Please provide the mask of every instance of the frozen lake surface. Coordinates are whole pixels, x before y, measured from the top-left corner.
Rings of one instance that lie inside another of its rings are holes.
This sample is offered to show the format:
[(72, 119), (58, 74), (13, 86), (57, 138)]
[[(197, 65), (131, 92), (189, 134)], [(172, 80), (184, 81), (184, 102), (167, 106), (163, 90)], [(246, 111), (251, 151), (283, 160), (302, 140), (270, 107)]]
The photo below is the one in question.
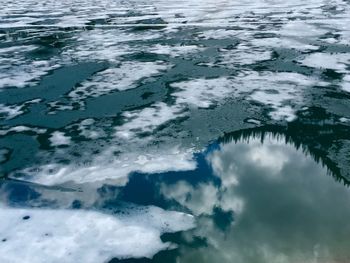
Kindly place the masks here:
[(349, 0), (271, 1), (256, 0), (136, 1), (99, 0), (19, 1), (0, 0), (0, 262), (155, 262), (318, 263), (349, 262), (350, 208), (350, 5)]

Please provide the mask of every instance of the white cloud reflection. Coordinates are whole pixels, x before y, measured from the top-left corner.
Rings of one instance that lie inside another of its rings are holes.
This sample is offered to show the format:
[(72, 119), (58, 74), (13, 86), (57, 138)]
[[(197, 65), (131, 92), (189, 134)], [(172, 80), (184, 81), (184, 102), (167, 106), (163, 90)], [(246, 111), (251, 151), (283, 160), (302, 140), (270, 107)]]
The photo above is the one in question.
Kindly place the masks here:
[[(193, 262), (194, 258), (198, 262), (228, 262), (243, 263), (247, 262), (272, 263), (295, 263), (299, 262), (310, 263), (348, 262), (350, 254), (348, 250), (350, 229), (348, 221), (350, 214), (350, 191), (345, 187), (326, 174), (326, 169), (292, 145), (286, 144), (284, 138), (276, 138), (268, 135), (263, 142), (258, 138), (253, 138), (248, 141), (233, 142), (220, 145), (220, 148), (210, 153), (207, 158), (214, 171), (214, 177), (221, 179), (219, 185), (212, 182), (202, 183), (197, 186), (191, 186), (184, 182), (162, 187), (163, 193), (167, 198), (175, 200), (198, 216), (198, 226), (191, 234), (185, 235), (190, 241), (196, 236), (205, 239), (208, 246), (194, 250), (184, 246), (180, 248), (181, 262)], [(233, 213), (233, 219), (227, 222), (223, 232), (215, 221), (215, 217), (220, 216), (214, 211), (218, 208), (225, 212)]]

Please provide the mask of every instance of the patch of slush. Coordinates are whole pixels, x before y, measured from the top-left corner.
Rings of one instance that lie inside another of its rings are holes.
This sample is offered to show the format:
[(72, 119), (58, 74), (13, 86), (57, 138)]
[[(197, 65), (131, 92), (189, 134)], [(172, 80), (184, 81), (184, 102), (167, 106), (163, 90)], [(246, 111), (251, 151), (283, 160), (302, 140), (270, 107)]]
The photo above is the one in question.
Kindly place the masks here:
[(252, 124), (256, 125), (260, 125), (263, 123), (259, 120), (255, 119), (247, 119), (246, 122)]
[(52, 146), (56, 146), (67, 145), (71, 144), (71, 138), (67, 136), (62, 132), (58, 131), (54, 131), (49, 139), (51, 143)]
[(281, 120), (292, 121), (296, 118), (295, 111), (304, 103), (305, 91), (315, 85), (326, 85), (315, 79), (296, 73), (271, 73), (273, 72), (261, 73), (252, 72), (241, 76), (238, 81), (240, 83), (239, 88), (239, 93), (245, 96), (249, 99), (263, 104), (273, 109), (268, 115), (274, 120), (280, 121)]
[(302, 50), (300, 51), (316, 50), (320, 48), (316, 45), (313, 45), (309, 43), (310, 42), (304, 39), (295, 39), (293, 38), (280, 36), (279, 38), (275, 37), (269, 38), (254, 39), (250, 42), (255, 46), (259, 47), (280, 48), (285, 48), (287, 47), (291, 49)]
[(172, 57), (182, 57), (180, 56), (188, 57), (186, 56), (199, 52), (201, 52), (205, 49), (202, 47), (200, 47), (196, 45), (178, 45), (174, 46), (157, 44), (153, 46), (151, 46), (148, 50), (149, 52), (162, 55), (168, 55)]
[(306, 66), (311, 67), (325, 69), (332, 69), (339, 72), (344, 73), (348, 73), (347, 69), (350, 65), (350, 54), (345, 54), (337, 53), (339, 54), (319, 53), (314, 53), (307, 56), (302, 60), (299, 62)]
[(164, 103), (157, 103), (150, 107), (130, 112), (123, 113), (125, 123), (117, 128), (116, 136), (122, 138), (134, 138), (138, 134), (149, 133), (165, 123), (180, 117), (186, 116), (185, 112), (188, 107), (207, 108), (216, 104), (228, 97), (235, 97), (244, 98), (261, 103), (271, 108), (269, 115), (273, 120), (281, 120), (292, 121), (296, 118), (295, 113), (301, 106), (304, 101), (304, 93), (306, 89), (316, 85), (327, 85), (315, 79), (296, 73), (276, 73), (268, 72), (262, 73), (250, 72), (246, 72), (232, 79), (223, 77), (211, 79), (197, 79), (170, 84), (172, 87), (177, 89), (170, 95), (175, 98), (175, 105), (168, 105)]
[(89, 80), (85, 81), (67, 95), (75, 100), (80, 101), (85, 99), (89, 97), (97, 97), (102, 95), (107, 94), (113, 91), (120, 91), (134, 88), (138, 85), (140, 81), (160, 74), (169, 68), (169, 66), (160, 61), (156, 62), (133, 62), (130, 61), (122, 63), (119, 67), (112, 67), (105, 70), (101, 72), (97, 73)]
[(21, 104), (16, 104), (10, 105), (0, 104), (0, 119), (8, 119), (6, 120), (12, 119), (20, 115), (24, 114), (25, 110), (25, 107), (31, 104), (37, 103), (41, 101), (41, 99), (36, 99), (28, 101), (27, 101)]
[(350, 119), (345, 117), (342, 117), (338, 120), (343, 123), (347, 123), (350, 122)]
[(124, 124), (116, 128), (116, 136), (120, 138), (128, 139), (133, 138), (138, 134), (149, 133), (155, 130), (161, 125), (163, 125), (168, 122), (177, 118), (184, 117), (183, 108), (177, 105), (170, 106), (163, 102), (159, 102), (154, 104), (149, 107), (139, 110), (125, 112), (121, 115), (124, 117)]
[(207, 108), (211, 106), (216, 104), (224, 99), (234, 92), (233, 82), (230, 79), (223, 77), (219, 78), (209, 79), (197, 79), (181, 82), (171, 84), (172, 87), (179, 90), (171, 94), (172, 96), (176, 98), (176, 105), (189, 105), (194, 107), (203, 108)]
[(343, 78), (342, 89), (347, 92), (350, 92), (350, 74), (347, 75)]
[(128, 182), (128, 175), (134, 172), (147, 173), (161, 173), (171, 171), (186, 171), (196, 169), (196, 163), (193, 156), (195, 150), (191, 149), (182, 149), (178, 147), (164, 148), (150, 148), (132, 152), (128, 149), (123, 151), (120, 155), (114, 157), (112, 154), (120, 149), (111, 147), (92, 159), (88, 165), (63, 165), (54, 163), (37, 167), (28, 168), (21, 171), (21, 178), (27, 181), (38, 183), (44, 185), (57, 185), (72, 182), (79, 184), (94, 182), (96, 184), (111, 181), (116, 185), (123, 186)]
[(4, 136), (10, 133), (16, 133), (31, 132), (37, 134), (42, 134), (46, 132), (48, 130), (40, 128), (26, 126), (20, 125), (19, 126), (15, 126), (7, 129), (0, 129), (0, 136)]
[[(319, 0), (314, 0), (307, 3), (300, 1), (296, 1), (292, 3), (288, 1), (274, 1), (273, 3), (261, 1), (248, 1), (244, 0), (239, 2), (234, 2), (227, 0), (211, 1), (213, 0), (201, 0), (193, 2), (182, 0), (170, 3), (169, 1), (161, 0), (156, 0), (151, 3), (157, 8), (158, 13), (163, 19), (169, 23), (199, 23), (199, 22), (211, 24), (226, 24), (228, 23), (243, 26), (255, 26), (249, 22), (259, 21), (261, 23), (283, 18), (286, 20), (290, 17), (298, 16), (302, 19), (312, 16), (318, 16), (322, 17), (322, 10), (318, 10), (321, 4)], [(292, 12), (286, 12), (286, 10), (290, 10)]]
[(11, 87), (21, 88), (29, 84), (33, 84), (49, 71), (53, 69), (58, 67), (58, 65), (52, 61), (42, 60), (29, 60), (26, 56), (29, 52), (33, 52), (37, 47), (33, 45), (20, 45), (4, 48), (0, 48), (0, 89)]
[(160, 235), (166, 232), (175, 232), (187, 230), (194, 227), (193, 217), (187, 214), (171, 211), (165, 211), (160, 208), (151, 206), (134, 211), (124, 216), (101, 213), (96, 211), (80, 210), (27, 209), (23, 208), (12, 208), (2, 206), (0, 210), (1, 214), (0, 223), (0, 261), (14, 263), (28, 261), (35, 263), (54, 262), (78, 262), (106, 262), (113, 258), (134, 258), (145, 257), (150, 258), (159, 251), (172, 248), (172, 243), (161, 241)]
[(69, 60), (73, 58), (80, 61), (108, 61), (113, 63), (117, 63), (121, 60), (121, 56), (133, 53), (141, 49), (136, 45), (139, 43), (143, 43), (148, 40), (158, 39), (161, 35), (159, 33), (151, 32), (147, 32), (129, 33), (119, 29), (111, 29), (107, 30), (95, 29), (92, 34), (90, 31), (84, 31), (78, 34), (73, 45), (63, 51), (65, 52), (61, 55)]
[[(28, 0), (20, 4), (14, 5), (10, 2), (5, 2), (1, 11), (0, 14), (4, 19), (0, 25), (4, 28), (8, 28), (20, 26), (21, 27), (29, 26), (33, 24), (44, 25), (48, 24), (63, 27), (86, 26), (87, 23), (96, 19), (104, 20), (109, 18), (109, 14), (114, 15), (123, 16), (128, 12), (127, 6), (119, 1), (110, 2), (102, 1), (98, 2), (91, 0), (84, 0), (75, 2), (67, 1), (58, 1), (50, 0), (44, 3), (33, 0)], [(145, 10), (149, 11), (146, 7), (139, 10), (141, 11)], [(9, 16), (6, 14), (18, 14), (15, 16)]]
[(247, 65), (257, 63), (265, 60), (269, 60), (271, 57), (271, 51), (267, 51), (263, 49), (245, 45), (246, 44), (239, 44), (235, 49), (231, 50), (222, 49), (221, 51), (221, 55), (219, 56), (220, 60), (219, 64), (217, 65), (222, 65), (228, 68), (236, 69), (238, 64), (239, 65)]
[(24, 113), (24, 112), (21, 105), (8, 105), (0, 104), (0, 120), (1, 118), (8, 119), (12, 119)]
[(86, 138), (93, 139), (95, 139), (100, 138), (105, 136), (105, 132), (100, 127), (96, 127), (94, 119), (86, 119), (82, 121), (81, 121), (77, 129), (80, 133), (80, 135)]
[(286, 48), (300, 50), (302, 51), (315, 50), (319, 49), (319, 46), (311, 43), (315, 42), (315, 38), (320, 37), (328, 31), (317, 26), (313, 25), (307, 22), (298, 20), (300, 21), (289, 21), (284, 24), (280, 29), (276, 30), (266, 31), (269, 33), (273, 33), (274, 37), (264, 38), (251, 38), (249, 42), (255, 47), (261, 49), (262, 47), (275, 48)]
[(206, 39), (204, 40), (213, 39), (223, 39), (234, 38), (238, 36), (239, 36), (239, 32), (235, 31), (237, 30), (223, 29), (210, 29), (202, 32), (198, 33), (197, 37), (200, 39)]
[[(256, 1), (246, 1), (234, 2), (227, 0), (211, 1), (213, 0), (200, 0), (195, 2), (191, 2), (183, 0), (172, 2), (161, 0), (154, 0), (144, 3), (131, 4), (133, 9), (133, 16), (128, 12), (130, 9), (130, 2), (115, 1), (113, 2), (86, 0), (72, 3), (64, 1), (56, 2), (51, 0), (44, 4), (33, 0), (29, 0), (19, 5), (14, 5), (6, 1), (0, 14), (4, 19), (1, 27), (10, 27), (31, 25), (32, 23), (39, 24), (46, 24), (48, 20), (54, 25), (63, 27), (84, 26), (91, 21), (99, 20), (104, 24), (115, 24), (136, 23), (143, 19), (149, 19), (150, 20), (160, 18), (169, 23), (198, 22), (227, 23), (227, 21), (234, 22), (241, 24), (249, 24), (250, 21), (256, 19), (272, 19), (277, 16), (287, 18), (291, 16), (298, 16), (301, 18), (306, 18), (312, 16), (323, 16), (321, 7), (322, 3), (318, 0), (313, 0), (306, 3), (299, 0), (292, 3), (288, 1), (276, 1), (272, 4), (268, 2)], [(340, 6), (344, 6), (343, 1), (334, 1)], [(9, 13), (15, 13), (19, 16), (5, 16)], [(294, 12), (285, 12), (289, 10)]]
[(306, 21), (297, 20), (295, 21), (290, 21), (283, 26), (281, 30), (277, 32), (283, 36), (293, 37), (302, 38), (314, 37), (318, 37), (326, 33), (328, 31), (326, 30), (311, 24)]

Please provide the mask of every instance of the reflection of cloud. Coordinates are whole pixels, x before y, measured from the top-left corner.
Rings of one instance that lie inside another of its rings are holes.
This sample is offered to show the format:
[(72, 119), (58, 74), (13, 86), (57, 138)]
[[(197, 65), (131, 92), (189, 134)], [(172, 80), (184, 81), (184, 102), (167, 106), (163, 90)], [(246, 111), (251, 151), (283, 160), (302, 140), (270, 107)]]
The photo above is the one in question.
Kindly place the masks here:
[(178, 202), (183, 206), (191, 210), (195, 215), (199, 215), (206, 214), (210, 215), (213, 213), (213, 209), (218, 202), (217, 190), (215, 186), (211, 184), (201, 184), (196, 187), (194, 187), (183, 181), (181, 181), (173, 185), (169, 186), (162, 184), (161, 189), (162, 194), (166, 196), (167, 198), (176, 200)]
[[(284, 143), (285, 138), (276, 139), (269, 135), (265, 137), (264, 142), (256, 138), (244, 142), (240, 141), (221, 145), (220, 149), (215, 150), (208, 155), (207, 160), (212, 165), (214, 176), (220, 178), (221, 184), (213, 184), (209, 182), (198, 187), (184, 187), (185, 183), (164, 187), (167, 191), (163, 191), (164, 196), (174, 199), (197, 214), (200, 209), (209, 210), (206, 206), (218, 207), (226, 211), (233, 210), (234, 220), (227, 228), (225, 232), (219, 231), (214, 219), (213, 213), (205, 213), (197, 219), (198, 227), (194, 230), (193, 235), (201, 237), (206, 240), (209, 246), (195, 251), (183, 246), (181, 262), (226, 262), (293, 263), (300, 262), (311, 263), (348, 262), (350, 257), (348, 236), (350, 232), (348, 221), (350, 214), (350, 191), (327, 175), (327, 171), (319, 164), (315, 163), (311, 157), (307, 156), (300, 150), (296, 150), (293, 145)], [(192, 202), (192, 196), (201, 196), (201, 202)], [(213, 187), (207, 201), (205, 188)], [(233, 205), (240, 202), (241, 207)], [(177, 187), (185, 188), (178, 191)]]
[[(208, 159), (212, 165), (215, 173), (222, 181), (223, 185), (234, 185), (239, 183), (237, 176), (242, 172), (242, 167), (245, 162), (248, 165), (253, 165), (258, 169), (264, 170), (266, 175), (275, 175), (280, 173), (285, 165), (288, 161), (288, 156), (285, 151), (285, 146), (283, 141), (274, 139), (270, 135), (267, 139), (268, 142), (263, 144), (257, 139), (250, 141), (248, 148), (245, 143), (229, 144), (223, 145), (219, 151), (215, 151), (213, 154), (209, 155)], [(237, 161), (232, 163), (232, 155)]]

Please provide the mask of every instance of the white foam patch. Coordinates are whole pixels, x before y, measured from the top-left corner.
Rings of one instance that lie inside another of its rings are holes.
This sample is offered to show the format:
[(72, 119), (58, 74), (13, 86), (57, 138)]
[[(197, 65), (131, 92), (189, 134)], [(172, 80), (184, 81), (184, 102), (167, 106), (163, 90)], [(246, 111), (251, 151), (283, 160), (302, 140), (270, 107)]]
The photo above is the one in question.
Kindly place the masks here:
[(125, 122), (124, 124), (116, 128), (116, 137), (128, 139), (133, 137), (138, 134), (147, 133), (154, 131), (157, 127), (177, 118), (184, 116), (182, 107), (176, 106), (170, 106), (163, 102), (158, 102), (149, 107), (139, 110), (124, 112), (123, 115)]
[(82, 32), (76, 37), (76, 43), (68, 48), (63, 52), (63, 56), (69, 60), (73, 57), (75, 60), (92, 61), (107, 61), (115, 63), (121, 60), (120, 56), (129, 54), (140, 50), (136, 43), (159, 38), (161, 36), (159, 33), (151, 32), (147, 32), (129, 33), (119, 29), (111, 29), (107, 30), (95, 29), (92, 33), (88, 31)]
[(322, 29), (305, 21), (295, 20), (297, 21), (290, 21), (282, 27), (282, 29), (278, 31), (278, 33), (284, 36), (291, 36), (300, 38), (311, 37), (315, 37), (320, 36), (326, 33), (327, 31), (326, 29)]
[(342, 117), (338, 120), (341, 122), (346, 123), (350, 122), (350, 119), (345, 117)]
[(156, 207), (147, 207), (125, 216), (105, 214), (93, 211), (75, 210), (28, 209), (1, 207), (0, 230), (0, 237), (2, 241), (0, 245), (0, 262), (20, 262), (29, 261), (33, 263), (56, 262), (78, 262), (106, 262), (113, 258), (134, 258), (145, 257), (150, 258), (159, 251), (171, 248), (171, 244), (162, 242), (159, 236), (165, 232), (175, 232), (191, 229), (195, 224), (192, 216), (178, 212), (166, 211)]
[(0, 119), (3, 118), (8, 119), (12, 119), (24, 113), (24, 112), (21, 105), (8, 105), (0, 104)]
[(272, 119), (277, 120), (282, 120), (291, 121), (296, 118), (295, 113), (296, 109), (302, 105), (305, 90), (315, 85), (326, 85), (326, 84), (315, 79), (296, 73), (261, 73), (251, 72), (241, 77), (239, 80), (240, 85), (238, 85), (240, 94), (244, 94), (250, 99), (266, 105), (272, 108), (272, 110), (269, 114)]
[(195, 79), (171, 84), (172, 87), (178, 89), (171, 94), (175, 99), (175, 105), (171, 106), (164, 103), (158, 103), (144, 109), (131, 112), (127, 112), (123, 114), (125, 121), (124, 125), (117, 127), (116, 137), (128, 139), (133, 138), (139, 134), (153, 131), (158, 127), (169, 121), (173, 120), (186, 114), (185, 112), (188, 107), (207, 108), (221, 102), (228, 97), (243, 97), (264, 104), (273, 110), (268, 114), (272, 119), (280, 121), (282, 120), (293, 121), (296, 117), (295, 112), (302, 104), (304, 100), (304, 93), (306, 89), (315, 85), (328, 85), (311, 77), (307, 77), (297, 73), (276, 73), (268, 72), (264, 73), (246, 72), (233, 79), (223, 77), (212, 79)]
[(222, 65), (226, 67), (227, 68), (232, 68), (236, 69), (238, 64), (239, 65), (247, 65), (251, 64), (270, 59), (271, 57), (271, 51), (267, 51), (263, 49), (245, 45), (246, 44), (239, 44), (235, 49), (231, 50), (227, 50), (223, 49), (221, 50), (221, 54), (219, 55), (220, 59), (220, 62), (216, 64), (218, 65)]
[(22, 88), (28, 85), (32, 85), (37, 83), (40, 78), (45, 75), (50, 71), (59, 67), (59, 65), (55, 64), (51, 65), (51, 63), (47, 61), (35, 62), (22, 61), (23, 64), (15, 65), (11, 68), (3, 69), (0, 68), (1, 73), (0, 74), (0, 88), (14, 87), (18, 88)]
[(96, 127), (94, 119), (85, 119), (79, 124), (78, 129), (80, 131), (80, 135), (86, 138), (93, 139), (95, 139), (100, 138), (105, 136), (105, 133), (102, 128)]
[(350, 65), (350, 54), (343, 54), (337, 53), (339, 54), (319, 53), (314, 53), (307, 56), (302, 60), (300, 60), (301, 63), (306, 66), (324, 69), (332, 69), (340, 72), (345, 73), (347, 72), (346, 68)]
[(71, 144), (71, 138), (67, 136), (62, 132), (58, 131), (54, 131), (49, 139), (51, 143), (52, 146), (68, 145)]
[(72, 110), (74, 109), (73, 105), (67, 104), (63, 102), (63, 103), (60, 101), (55, 101), (51, 102), (48, 102), (47, 105), (49, 106), (49, 110), (47, 114), (52, 115), (52, 114), (56, 114), (58, 110), (59, 111)]
[(33, 52), (37, 47), (33, 45), (21, 45), (4, 48), (0, 48), (0, 88), (14, 87), (21, 88), (27, 85), (36, 83), (37, 80), (48, 72), (48, 71), (58, 67), (58, 65), (54, 62), (43, 60), (31, 60), (25, 57), (29, 52)]
[(222, 29), (211, 29), (207, 30), (203, 31), (205, 32), (201, 32), (196, 36), (200, 39), (204, 39), (208, 40), (209, 39), (224, 39), (231, 38), (239, 36), (239, 32), (235, 31), (236, 30)]
[(343, 79), (342, 85), (342, 89), (347, 92), (350, 92), (350, 75), (346, 75)]
[[(253, 43), (253, 50), (263, 46), (271, 46), (288, 47), (306, 50), (318, 48), (310, 43), (328, 31), (338, 32), (341, 36), (339, 40), (333, 38), (334, 42), (347, 44), (350, 34), (348, 27), (349, 19), (349, 8), (346, 2), (339, 0), (333, 1), (338, 13), (334, 14), (326, 9), (321, 0), (301, 1), (276, 1), (272, 4), (262, 1), (199, 0), (194, 2), (182, 0), (173, 3), (163, 0), (153, 0), (146, 3), (132, 2), (83, 0), (78, 2), (64, 1), (59, 2), (50, 0), (43, 3), (33, 0), (28, 0), (22, 3), (15, 5), (9, 2), (4, 2), (0, 15), (2, 28), (20, 27), (30, 27), (34, 25), (44, 25), (83, 28), (88, 25), (107, 26), (108, 30), (94, 27), (93, 32), (89, 30), (76, 30), (72, 35), (68, 34), (63, 36), (67, 39), (61, 53), (53, 58), (41, 61), (28, 60), (25, 54), (38, 47), (32, 45), (4, 48), (0, 49), (0, 73), (0, 87), (14, 86), (19, 87), (34, 83), (49, 71), (57, 67), (81, 61), (108, 61), (114, 63), (120, 62), (121, 56), (144, 50), (177, 57), (195, 53), (201, 49), (194, 45), (156, 45), (151, 41), (167, 38), (166, 34), (182, 27), (189, 23), (200, 23), (212, 25), (219, 27), (229, 24), (228, 29), (210, 29), (203, 27), (203, 32), (195, 33), (197, 38), (212, 39), (219, 39), (236, 37), (249, 48), (249, 43)], [(129, 31), (122, 28), (111, 28), (128, 23), (138, 23), (142, 20), (148, 23), (167, 22), (165, 29), (157, 30), (149, 30)], [(275, 33), (280, 39), (255, 39), (254, 33)], [(245, 60), (253, 61), (255, 57), (269, 55), (259, 53), (249, 52), (249, 54), (237, 54)], [(28, 33), (28, 39), (47, 34), (33, 27)], [(8, 34), (6, 42), (11, 42), (11, 34)], [(272, 27), (270, 23), (276, 23), (277, 27)], [(134, 14), (129, 14), (131, 8)], [(7, 14), (17, 14), (11, 17)], [(230, 30), (235, 27), (239, 29)]]
[(296, 39), (280, 36), (281, 37), (277, 37), (256, 39), (251, 40), (251, 42), (254, 46), (258, 47), (281, 48), (287, 48), (300, 50), (304, 51), (311, 50), (315, 50), (319, 49), (319, 47), (315, 45), (309, 44), (307, 40), (303, 38), (300, 38)]
[(162, 55), (168, 55), (172, 57), (186, 56), (195, 53), (200, 52), (204, 50), (205, 49), (196, 45), (178, 45), (174, 46), (157, 44), (153, 46), (151, 46), (148, 50), (149, 52)]
[(98, 184), (108, 181), (113, 181), (114, 185), (124, 186), (128, 181), (128, 175), (134, 172), (149, 173), (161, 173), (171, 171), (184, 171), (196, 169), (196, 163), (193, 158), (194, 149), (181, 149), (178, 147), (164, 149), (158, 148), (154, 149), (150, 148), (146, 150), (137, 152), (128, 152), (126, 151), (118, 156), (113, 158), (113, 152), (118, 149), (111, 148), (100, 154), (87, 165), (82, 166), (76, 165), (68, 165), (52, 164), (29, 168), (23, 170), (23, 178), (27, 181), (38, 183), (44, 185), (52, 185), (63, 184), (69, 182), (73, 182), (79, 184), (94, 182)]
[(24, 126), (22, 125), (18, 125), (20, 126), (16, 126), (6, 129), (0, 129), (0, 135), (4, 136), (10, 133), (15, 133), (32, 132), (38, 134), (42, 134), (46, 132), (47, 130), (45, 129), (33, 127)]
[(31, 104), (37, 103), (41, 101), (41, 99), (32, 99), (34, 100), (27, 101), (21, 104), (14, 104), (10, 105), (0, 104), (0, 120), (1, 118), (8, 119), (6, 120), (12, 119), (20, 115), (24, 114), (25, 110), (25, 107)]
[(15, 87), (20, 88), (25, 86), (29, 83), (39, 79), (41, 76), (45, 75), (47, 71), (55, 67), (47, 61), (30, 60), (25, 57), (27, 53), (34, 51), (37, 48), (33, 45), (19, 45), (15, 46), (0, 48), (0, 89), (10, 87)]
[(221, 101), (230, 94), (234, 92), (233, 84), (232, 80), (224, 77), (219, 78), (211, 79), (196, 79), (188, 81), (180, 82), (171, 84), (172, 87), (179, 89), (180, 90), (175, 92), (171, 94), (176, 98), (176, 104), (179, 105), (183, 104), (192, 106), (200, 108), (207, 108)]
[[(283, 19), (286, 21), (290, 17), (298, 16), (301, 20), (310, 16), (322, 16), (322, 11), (320, 7), (320, 1), (316, 0), (310, 1), (306, 3), (301, 1), (296, 1), (292, 2), (288, 1), (274, 1), (273, 3), (261, 1), (248, 1), (244, 0), (240, 1), (220, 0), (219, 1), (207, 0), (190, 1), (182, 0), (174, 2), (170, 2), (165, 0), (152, 1), (152, 5), (156, 6), (158, 13), (164, 20), (170, 23), (194, 23), (198, 22), (224, 25), (228, 23), (238, 25), (244, 27), (249, 27), (254, 28), (254, 24), (249, 22), (259, 22), (261, 23), (275, 20), (279, 21)], [(287, 9), (293, 12), (286, 12)], [(301, 26), (300, 30), (304, 30)]]
[(102, 95), (107, 94), (113, 91), (120, 91), (130, 89), (137, 87), (139, 81), (158, 75), (162, 74), (163, 71), (167, 70), (169, 66), (161, 62), (124, 62), (118, 67), (112, 67), (98, 73), (92, 77), (92, 79), (85, 81), (79, 86), (69, 93), (68, 96), (74, 99), (79, 101), (84, 99), (88, 97), (97, 97)]
[[(248, 24), (254, 18), (259, 18), (264, 19), (269, 18), (280, 17), (287, 18), (291, 16), (297, 16), (301, 19), (306, 18), (311, 15), (316, 16), (321, 16), (322, 12), (319, 0), (313, 0), (306, 3), (299, 0), (292, 3), (288, 1), (275, 1), (272, 6), (271, 3), (259, 1), (247, 1), (233, 2), (229, 0), (221, 0), (217, 1), (209, 0), (200, 0), (193, 2), (182, 0), (171, 2), (163, 0), (154, 0), (142, 3), (125, 2), (117, 1), (113, 2), (85, 0), (78, 2), (56, 2), (52, 0), (48, 1), (47, 5), (33, 0), (29, 0), (24, 3), (14, 6), (13, 4), (6, 2), (0, 15), (4, 15), (3, 27), (20, 26), (30, 25), (32, 23), (45, 23), (45, 20), (51, 19), (54, 24), (58, 26), (83, 26), (91, 20), (98, 19), (103, 20), (108, 19), (111, 24), (136, 23), (141, 19), (155, 19), (160, 17), (167, 22), (171, 23), (194, 22), (220, 22), (224, 23), (231, 21), (243, 24)], [(5, 13), (18, 13), (22, 15), (14, 17), (6, 17)], [(134, 15), (127, 15), (131, 5)], [(344, 6), (343, 1), (336, 1), (339, 6)], [(285, 12), (292, 9), (293, 13)], [(242, 17), (250, 18), (245, 21)]]

